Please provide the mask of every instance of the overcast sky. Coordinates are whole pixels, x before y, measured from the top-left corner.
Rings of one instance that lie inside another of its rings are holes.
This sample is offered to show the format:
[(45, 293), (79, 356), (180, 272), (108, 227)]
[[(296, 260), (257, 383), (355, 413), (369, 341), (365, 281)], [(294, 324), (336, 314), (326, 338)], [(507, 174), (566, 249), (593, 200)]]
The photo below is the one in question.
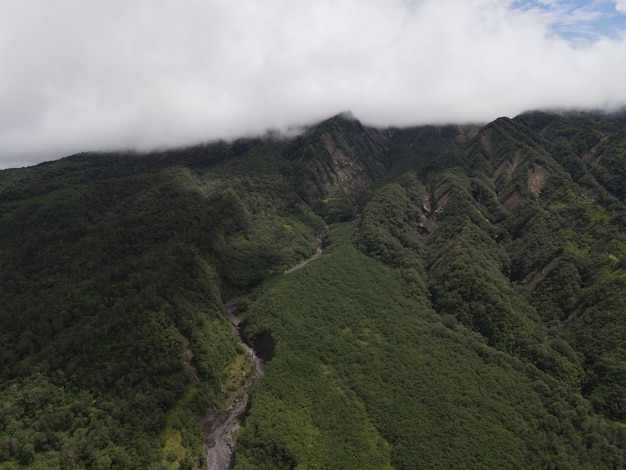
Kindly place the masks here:
[(364, 123), (378, 126), (471, 121), (486, 122), (503, 115), (512, 117), (528, 109), (562, 107), (613, 107), (626, 105), (626, 0), (570, 1), (548, 0), (17, 0), (0, 0), (0, 168), (27, 165), (81, 151), (132, 148), (143, 150), (164, 146), (176, 146), (303, 125), (349, 110)]

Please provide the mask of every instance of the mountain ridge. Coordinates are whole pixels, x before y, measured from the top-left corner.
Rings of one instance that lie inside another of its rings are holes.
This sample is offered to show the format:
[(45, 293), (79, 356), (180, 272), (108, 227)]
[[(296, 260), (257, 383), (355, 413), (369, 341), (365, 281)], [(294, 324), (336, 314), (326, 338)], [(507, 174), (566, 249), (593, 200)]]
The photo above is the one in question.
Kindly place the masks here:
[[(199, 468), (203, 463), (202, 416), (226, 406), (223, 390), (233, 385), (245, 356), (234, 340), (223, 302), (244, 291), (249, 294), (240, 306), (243, 335), (249, 345), (270, 337), (276, 349), (263, 378), (252, 391), (237, 446), (235, 468), (377, 468), (548, 467), (622, 468), (625, 464), (626, 356), (623, 335), (626, 289), (626, 179), (626, 131), (623, 114), (533, 112), (478, 125), (378, 129), (364, 126), (352, 116), (338, 115), (293, 138), (251, 138), (146, 154), (81, 154), (27, 168), (0, 171), (0, 314), (3, 416), (0, 422), (0, 468), (96, 467), (101, 468)], [(286, 277), (281, 273), (315, 253), (320, 232), (326, 232), (324, 253), (312, 263)]]

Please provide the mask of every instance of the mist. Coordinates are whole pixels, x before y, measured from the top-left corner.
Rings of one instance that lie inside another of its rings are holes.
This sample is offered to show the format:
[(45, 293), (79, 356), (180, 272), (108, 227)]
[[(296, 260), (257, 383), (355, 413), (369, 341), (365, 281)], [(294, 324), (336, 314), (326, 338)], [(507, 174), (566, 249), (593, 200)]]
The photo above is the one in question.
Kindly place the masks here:
[(0, 30), (0, 168), (28, 165), (78, 152), (129, 149), (144, 151), (263, 133), (268, 129), (289, 130), (350, 110), (363, 123), (376, 126), (402, 126), (456, 122), (483, 122), (533, 109), (615, 109), (626, 104), (626, 3), (603, 2), (601, 7), (577, 6), (580, 2), (515, 2), (507, 0), (324, 0), (291, 2), (286, 0), (257, 2), (250, 0), (175, 2), (171, 0), (134, 1), (4, 0)]

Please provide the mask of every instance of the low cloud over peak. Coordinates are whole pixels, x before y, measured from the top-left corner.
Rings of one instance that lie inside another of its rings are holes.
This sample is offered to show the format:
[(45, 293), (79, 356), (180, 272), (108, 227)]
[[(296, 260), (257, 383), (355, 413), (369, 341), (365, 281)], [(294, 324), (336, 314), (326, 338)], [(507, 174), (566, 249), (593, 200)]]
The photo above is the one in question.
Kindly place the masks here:
[(255, 2), (251, 0), (176, 2), (172, 0), (104, 1), (57, 0), (6, 0), (0, 26), (0, 167), (29, 164), (79, 151), (174, 146), (307, 124), (349, 108), (364, 123), (383, 126), (459, 121), (488, 121), (500, 115), (514, 115), (527, 109), (553, 107), (614, 107), (626, 104), (626, 43), (623, 2), (605, 3), (601, 10), (581, 10), (577, 2), (514, 2), (507, 0), (319, 0)]

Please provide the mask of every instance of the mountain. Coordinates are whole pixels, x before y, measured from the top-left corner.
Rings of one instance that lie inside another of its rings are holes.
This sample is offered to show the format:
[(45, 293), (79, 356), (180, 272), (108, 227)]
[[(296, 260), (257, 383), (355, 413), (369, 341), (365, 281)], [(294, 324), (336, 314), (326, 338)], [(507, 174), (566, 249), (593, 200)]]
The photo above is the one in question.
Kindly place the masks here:
[[(239, 344), (228, 319), (227, 305), (237, 304), (242, 336), (265, 360), (264, 375), (254, 386), (236, 438), (235, 468), (625, 468), (626, 452), (626, 114), (533, 112), (480, 125), (374, 129), (343, 113), (290, 138), (267, 136), (145, 154), (81, 154), (31, 167), (0, 171), (0, 468), (204, 468), (205, 434), (239, 397), (251, 367), (249, 355)], [(320, 239), (324, 253), (294, 272), (287, 270), (315, 254)]]

